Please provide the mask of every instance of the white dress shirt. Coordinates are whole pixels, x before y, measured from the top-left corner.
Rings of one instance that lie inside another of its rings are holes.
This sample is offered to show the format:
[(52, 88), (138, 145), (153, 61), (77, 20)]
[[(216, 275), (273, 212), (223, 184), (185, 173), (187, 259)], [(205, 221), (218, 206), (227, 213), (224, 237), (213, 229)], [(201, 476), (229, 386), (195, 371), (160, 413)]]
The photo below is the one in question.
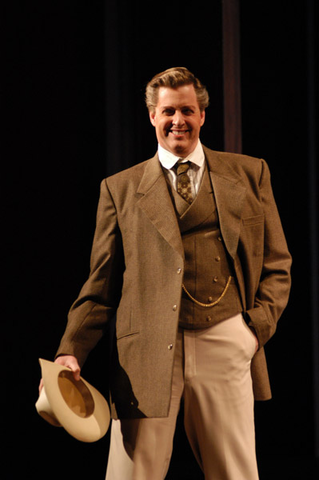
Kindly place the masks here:
[(197, 145), (193, 152), (185, 158), (181, 159), (180, 157), (176, 156), (159, 145), (158, 146), (158, 152), (159, 160), (161, 164), (164, 168), (168, 178), (172, 185), (176, 191), (176, 183), (177, 178), (176, 173), (173, 167), (174, 167), (177, 162), (184, 163), (188, 161), (191, 162), (191, 165), (187, 173), (188, 173), (190, 180), (192, 191), (193, 198), (195, 198), (199, 188), (203, 174), (205, 166), (205, 157), (201, 142), (199, 140)]

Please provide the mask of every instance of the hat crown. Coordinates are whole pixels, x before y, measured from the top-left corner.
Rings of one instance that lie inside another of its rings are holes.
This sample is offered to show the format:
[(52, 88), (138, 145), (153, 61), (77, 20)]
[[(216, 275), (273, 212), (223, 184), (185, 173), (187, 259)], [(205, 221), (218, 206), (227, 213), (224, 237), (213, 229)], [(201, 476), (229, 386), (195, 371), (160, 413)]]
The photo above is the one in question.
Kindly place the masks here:
[(86, 418), (93, 414), (94, 410), (94, 401), (92, 395), (89, 390), (81, 379), (78, 381), (75, 380), (72, 371), (62, 370), (58, 376), (58, 383), (61, 394), (64, 400), (70, 409), (77, 415), (83, 418)]

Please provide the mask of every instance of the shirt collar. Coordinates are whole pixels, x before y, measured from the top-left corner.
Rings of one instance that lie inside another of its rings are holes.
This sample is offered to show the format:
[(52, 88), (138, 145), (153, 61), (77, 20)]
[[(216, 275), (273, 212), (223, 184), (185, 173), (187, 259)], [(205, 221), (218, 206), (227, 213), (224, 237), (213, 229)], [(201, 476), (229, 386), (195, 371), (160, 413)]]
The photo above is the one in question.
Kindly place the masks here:
[[(159, 160), (162, 166), (167, 169), (171, 169), (181, 157), (176, 156), (170, 152), (159, 145), (158, 146), (158, 152)], [(205, 160), (205, 156), (201, 142), (198, 140), (197, 146), (182, 162), (189, 161), (195, 164), (200, 167), (202, 166)]]

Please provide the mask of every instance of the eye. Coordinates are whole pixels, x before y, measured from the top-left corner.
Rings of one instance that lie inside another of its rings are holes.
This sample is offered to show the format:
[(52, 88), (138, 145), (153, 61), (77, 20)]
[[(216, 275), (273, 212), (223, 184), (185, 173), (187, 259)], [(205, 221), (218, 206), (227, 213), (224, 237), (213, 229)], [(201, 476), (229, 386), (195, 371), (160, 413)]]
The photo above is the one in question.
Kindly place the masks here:
[(175, 111), (175, 110), (171, 108), (167, 108), (163, 110), (162, 113), (163, 115), (170, 116), (174, 115)]
[(182, 111), (184, 115), (189, 116), (194, 114), (194, 112), (192, 108), (188, 107), (187, 107), (182, 110)]

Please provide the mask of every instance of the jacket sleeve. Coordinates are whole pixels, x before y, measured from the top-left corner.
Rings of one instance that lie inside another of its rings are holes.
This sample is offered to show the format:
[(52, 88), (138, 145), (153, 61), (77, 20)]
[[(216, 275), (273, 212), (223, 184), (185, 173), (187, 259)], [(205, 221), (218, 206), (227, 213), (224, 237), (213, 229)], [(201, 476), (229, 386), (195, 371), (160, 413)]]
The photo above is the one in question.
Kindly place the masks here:
[(264, 213), (264, 231), (263, 262), (261, 274), (253, 303), (253, 308), (248, 309), (246, 313), (248, 317), (248, 324), (255, 330), (261, 347), (272, 337), (276, 330), (277, 323), (288, 301), (291, 284), (290, 270), (292, 260), (289, 252), (272, 190), (269, 169), (266, 162), (262, 161), (262, 173), (260, 178), (259, 189), (260, 198)]
[(124, 264), (121, 234), (117, 222), (117, 213), (105, 179), (101, 184), (100, 196), (97, 213), (96, 227), (91, 254), (90, 275), (72, 306), (69, 312), (67, 326), (56, 355), (67, 354), (74, 355), (82, 366), (90, 352), (102, 337), (107, 323), (115, 314), (121, 294)]

